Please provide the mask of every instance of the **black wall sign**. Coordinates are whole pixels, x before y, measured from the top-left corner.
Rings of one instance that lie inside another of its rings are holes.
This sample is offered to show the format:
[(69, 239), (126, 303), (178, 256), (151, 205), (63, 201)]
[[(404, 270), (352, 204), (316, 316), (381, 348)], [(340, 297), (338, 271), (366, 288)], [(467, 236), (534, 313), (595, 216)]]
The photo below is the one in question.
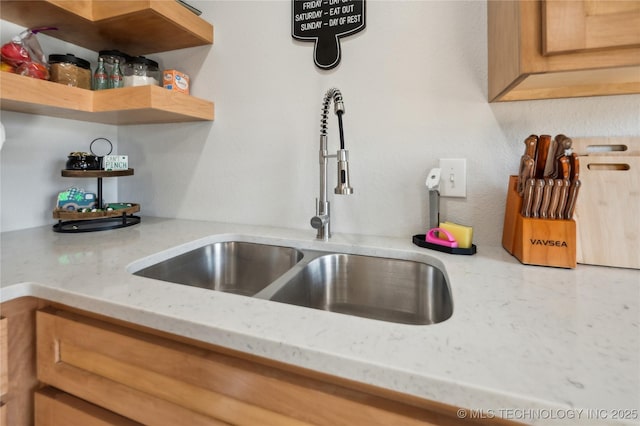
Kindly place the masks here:
[(356, 33), (365, 28), (365, 0), (292, 0), (292, 37), (298, 40), (315, 42), (314, 53), (314, 60), (317, 66), (323, 69), (332, 69), (339, 64), (341, 55), (340, 38)]

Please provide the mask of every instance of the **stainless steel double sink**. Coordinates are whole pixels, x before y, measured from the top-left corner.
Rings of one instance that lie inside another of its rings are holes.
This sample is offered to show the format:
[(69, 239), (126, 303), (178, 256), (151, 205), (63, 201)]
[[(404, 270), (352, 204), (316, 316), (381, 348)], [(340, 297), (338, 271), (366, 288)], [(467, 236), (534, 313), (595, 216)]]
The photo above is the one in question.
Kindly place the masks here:
[(208, 244), (133, 272), (134, 275), (180, 284), (236, 294), (349, 315), (397, 323), (420, 325), (432, 324), (444, 321), (452, 315), (453, 306), (450, 288), (444, 273), (435, 266), (418, 261), (303, 249), (243, 241), (228, 241)]

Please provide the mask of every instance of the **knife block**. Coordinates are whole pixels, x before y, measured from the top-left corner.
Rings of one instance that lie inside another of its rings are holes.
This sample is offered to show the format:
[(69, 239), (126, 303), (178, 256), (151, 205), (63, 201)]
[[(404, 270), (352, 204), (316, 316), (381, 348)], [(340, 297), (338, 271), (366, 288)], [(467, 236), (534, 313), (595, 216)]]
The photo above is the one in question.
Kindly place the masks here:
[(526, 264), (570, 268), (576, 268), (576, 225), (574, 220), (557, 220), (523, 217), (521, 213), (522, 207), (522, 198), (517, 191), (517, 176), (510, 176), (503, 228), (502, 244), (505, 249), (522, 263)]

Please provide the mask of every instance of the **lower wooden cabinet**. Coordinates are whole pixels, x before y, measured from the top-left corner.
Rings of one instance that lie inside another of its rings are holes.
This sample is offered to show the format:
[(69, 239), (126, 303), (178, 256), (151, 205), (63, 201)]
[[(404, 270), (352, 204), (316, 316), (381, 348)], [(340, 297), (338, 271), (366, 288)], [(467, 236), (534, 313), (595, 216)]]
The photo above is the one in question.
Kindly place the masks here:
[[(99, 407), (108, 412), (145, 425), (187, 425), (191, 426), (227, 424), (248, 425), (393, 425), (450, 425), (463, 423), (455, 414), (442, 409), (442, 405), (409, 398), (405, 401), (385, 397), (339, 381), (332, 382), (322, 375), (260, 359), (203, 344), (195, 345), (180, 338), (174, 340), (165, 334), (161, 336), (141, 330), (64, 310), (48, 308), (37, 312), (37, 362), (38, 380), (69, 395), (62, 399), (38, 394), (36, 416), (38, 426), (71, 425), (76, 423), (49, 422), (48, 417), (61, 416), (60, 411), (68, 413), (83, 411), (82, 407)], [(87, 405), (66, 403), (71, 396), (80, 399)]]
[(48, 304), (44, 300), (31, 297), (23, 297), (0, 304), (0, 310), (2, 318), (0, 322), (0, 426), (32, 426), (34, 422), (33, 417), (33, 405), (34, 391), (40, 386), (36, 377), (35, 322), (35, 312)]

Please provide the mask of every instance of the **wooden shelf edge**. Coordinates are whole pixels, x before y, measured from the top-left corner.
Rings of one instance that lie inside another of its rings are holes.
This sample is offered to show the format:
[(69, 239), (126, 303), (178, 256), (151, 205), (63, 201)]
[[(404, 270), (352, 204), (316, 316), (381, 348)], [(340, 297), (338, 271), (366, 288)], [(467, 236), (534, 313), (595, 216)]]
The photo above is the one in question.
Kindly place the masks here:
[(84, 178), (112, 177), (130, 176), (134, 175), (134, 168), (130, 168), (126, 170), (69, 170), (65, 169), (61, 171), (61, 176), (65, 177)]
[(145, 86), (97, 91), (86, 90), (67, 86), (53, 82), (18, 75), (6, 72), (0, 72), (0, 108), (3, 110), (109, 124), (140, 124), (206, 121), (214, 121), (214, 106), (213, 102), (165, 89), (158, 86)]
[[(209, 23), (173, 0), (148, 0), (124, 2), (116, 2), (104, 0), (41, 0), (37, 1), (3, 0), (0, 10), (0, 18), (28, 28), (46, 25), (59, 27), (58, 31), (50, 31), (48, 35), (94, 51), (102, 50), (107, 48), (121, 50), (134, 56), (212, 44), (213, 40), (213, 26)], [(151, 37), (140, 37), (140, 32), (155, 35)], [(132, 18), (137, 24), (132, 26)]]
[(3, 109), (5, 109), (5, 103), (23, 104), (27, 108), (30, 103), (39, 108), (50, 107), (64, 109), (71, 109), (81, 111), (91, 111), (92, 107), (92, 96), (90, 91), (53, 82), (29, 77), (7, 72), (0, 72), (0, 99)]
[(151, 109), (192, 117), (196, 119), (211, 121), (214, 119), (213, 103), (196, 97), (173, 91), (157, 86), (141, 86), (93, 92), (93, 111), (97, 113), (102, 112), (129, 111)]

